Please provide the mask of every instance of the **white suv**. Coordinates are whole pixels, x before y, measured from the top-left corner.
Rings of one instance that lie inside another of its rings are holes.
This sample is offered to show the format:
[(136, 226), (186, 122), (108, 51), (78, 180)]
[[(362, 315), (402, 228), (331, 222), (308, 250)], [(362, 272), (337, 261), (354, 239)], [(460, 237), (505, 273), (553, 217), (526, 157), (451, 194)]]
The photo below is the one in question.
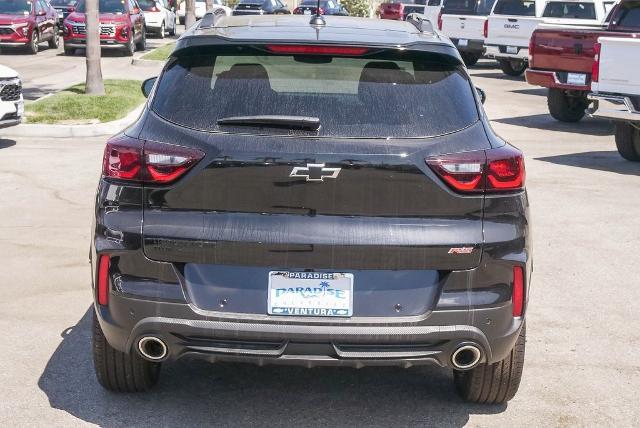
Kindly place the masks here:
[(22, 84), (17, 72), (6, 66), (0, 65), (0, 128), (17, 125), (21, 122), (24, 111), (24, 103), (22, 93)]

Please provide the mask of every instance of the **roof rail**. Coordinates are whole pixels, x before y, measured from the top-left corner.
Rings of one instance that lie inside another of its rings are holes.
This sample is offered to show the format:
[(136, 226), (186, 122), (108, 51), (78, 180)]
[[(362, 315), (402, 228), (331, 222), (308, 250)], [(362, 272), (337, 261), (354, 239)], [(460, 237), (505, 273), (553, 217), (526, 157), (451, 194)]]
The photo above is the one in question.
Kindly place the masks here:
[(227, 16), (223, 9), (213, 9), (215, 10), (207, 11), (198, 24), (198, 29), (212, 28), (215, 27), (217, 20), (223, 16)]
[(406, 20), (409, 23), (413, 25), (421, 32), (434, 33), (434, 29), (433, 25), (429, 19), (423, 14), (417, 13), (411, 13), (407, 15)]

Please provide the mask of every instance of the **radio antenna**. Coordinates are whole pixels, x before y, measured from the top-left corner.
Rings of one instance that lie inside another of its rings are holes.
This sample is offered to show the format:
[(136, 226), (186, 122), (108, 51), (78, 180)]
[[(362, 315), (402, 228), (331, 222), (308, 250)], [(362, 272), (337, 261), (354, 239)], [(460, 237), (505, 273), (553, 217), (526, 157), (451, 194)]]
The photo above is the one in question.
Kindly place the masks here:
[(320, 13), (320, 0), (317, 0), (316, 14), (312, 17), (310, 21), (310, 25), (318, 26), (322, 26), (326, 25), (326, 23), (324, 19)]

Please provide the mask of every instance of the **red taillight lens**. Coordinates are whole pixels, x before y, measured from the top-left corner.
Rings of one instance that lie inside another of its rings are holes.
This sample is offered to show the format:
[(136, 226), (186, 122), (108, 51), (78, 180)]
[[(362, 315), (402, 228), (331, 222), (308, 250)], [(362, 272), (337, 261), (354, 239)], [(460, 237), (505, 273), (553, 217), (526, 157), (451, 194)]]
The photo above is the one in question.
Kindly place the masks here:
[(487, 38), (488, 36), (489, 24), (488, 20), (485, 20), (484, 23), (483, 32), (484, 38)]
[(302, 14), (302, 10), (298, 7), (297, 7), (293, 10), (293, 14)]
[(534, 32), (531, 37), (529, 42), (528, 51), (528, 60), (529, 64), (528, 65), (529, 67), (533, 67), (534, 54), (535, 40), (536, 36)]
[(524, 158), (521, 152), (511, 146), (506, 145), (500, 148), (483, 151), (466, 152), (432, 157), (425, 160), (428, 165), (454, 190), (464, 193), (501, 192), (516, 191), (524, 188), (525, 176)]
[(362, 55), (368, 52), (369, 48), (359, 47), (337, 46), (311, 45), (267, 45), (266, 49), (273, 53), (280, 54), (300, 54), (323, 55), (346, 55), (353, 56)]
[(174, 181), (185, 173), (203, 157), (204, 153), (196, 149), (173, 145), (151, 142), (143, 142), (139, 140), (126, 137), (116, 137), (108, 142), (105, 151), (103, 161), (103, 175), (106, 177), (130, 181), (164, 184)]
[(594, 46), (594, 61), (592, 66), (592, 70), (591, 81), (594, 82), (599, 82), (599, 74), (600, 62), (601, 48), (601, 44), (599, 43), (595, 43)]
[(109, 277), (110, 257), (107, 255), (101, 255), (99, 258), (98, 269), (97, 292), (97, 300), (100, 305), (108, 305), (109, 287)]
[(322, 15), (326, 12), (325, 11), (323, 8), (319, 8), (319, 14)]
[(442, 13), (443, 12), (439, 12), (437, 24), (438, 28), (438, 30), (442, 31), (443, 26)]
[(514, 317), (519, 317), (523, 315), (524, 307), (525, 292), (524, 287), (524, 273), (523, 268), (519, 266), (515, 266), (513, 269), (513, 279), (512, 302), (512, 313)]

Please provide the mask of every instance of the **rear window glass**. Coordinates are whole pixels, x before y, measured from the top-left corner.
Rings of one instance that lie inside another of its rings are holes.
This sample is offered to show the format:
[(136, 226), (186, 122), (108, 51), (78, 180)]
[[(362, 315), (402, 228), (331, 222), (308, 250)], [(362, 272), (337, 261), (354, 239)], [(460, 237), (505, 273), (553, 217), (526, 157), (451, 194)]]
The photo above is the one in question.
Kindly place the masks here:
[(75, 5), (76, 1), (77, 0), (53, 0), (49, 2), (53, 6), (71, 6)]
[[(180, 125), (202, 130), (232, 132), (251, 132), (252, 127), (244, 126), (239, 131), (237, 126), (219, 125), (217, 121), (223, 118), (246, 116), (276, 115), (320, 118), (319, 136), (380, 138), (391, 137), (403, 138), (439, 135), (465, 128), (478, 120), (478, 113), (469, 80), (465, 72), (457, 66), (444, 64), (440, 61), (414, 58), (405, 52), (402, 60), (382, 57), (343, 57), (271, 55), (255, 49), (255, 55), (219, 55), (202, 53), (174, 58), (169, 63), (159, 83), (152, 109), (163, 118)], [(294, 134), (289, 130), (264, 128), (259, 133)]]
[(613, 22), (614, 25), (630, 28), (640, 28), (640, 2), (628, 2), (622, 4), (617, 12)]
[(443, 14), (475, 15), (489, 15), (490, 12), (496, 0), (445, 0), (443, 7)]
[(526, 16), (536, 16), (536, 4), (534, 0), (498, 0), (493, 11), (494, 14), (503, 15)]
[(138, 2), (140, 6), (143, 11), (151, 11), (156, 5), (155, 0), (138, 0)]
[(543, 17), (554, 18), (581, 19), (588, 19), (593, 20), (597, 19), (596, 15), (595, 4), (593, 3), (571, 2), (551, 2), (546, 5), (543, 13)]

